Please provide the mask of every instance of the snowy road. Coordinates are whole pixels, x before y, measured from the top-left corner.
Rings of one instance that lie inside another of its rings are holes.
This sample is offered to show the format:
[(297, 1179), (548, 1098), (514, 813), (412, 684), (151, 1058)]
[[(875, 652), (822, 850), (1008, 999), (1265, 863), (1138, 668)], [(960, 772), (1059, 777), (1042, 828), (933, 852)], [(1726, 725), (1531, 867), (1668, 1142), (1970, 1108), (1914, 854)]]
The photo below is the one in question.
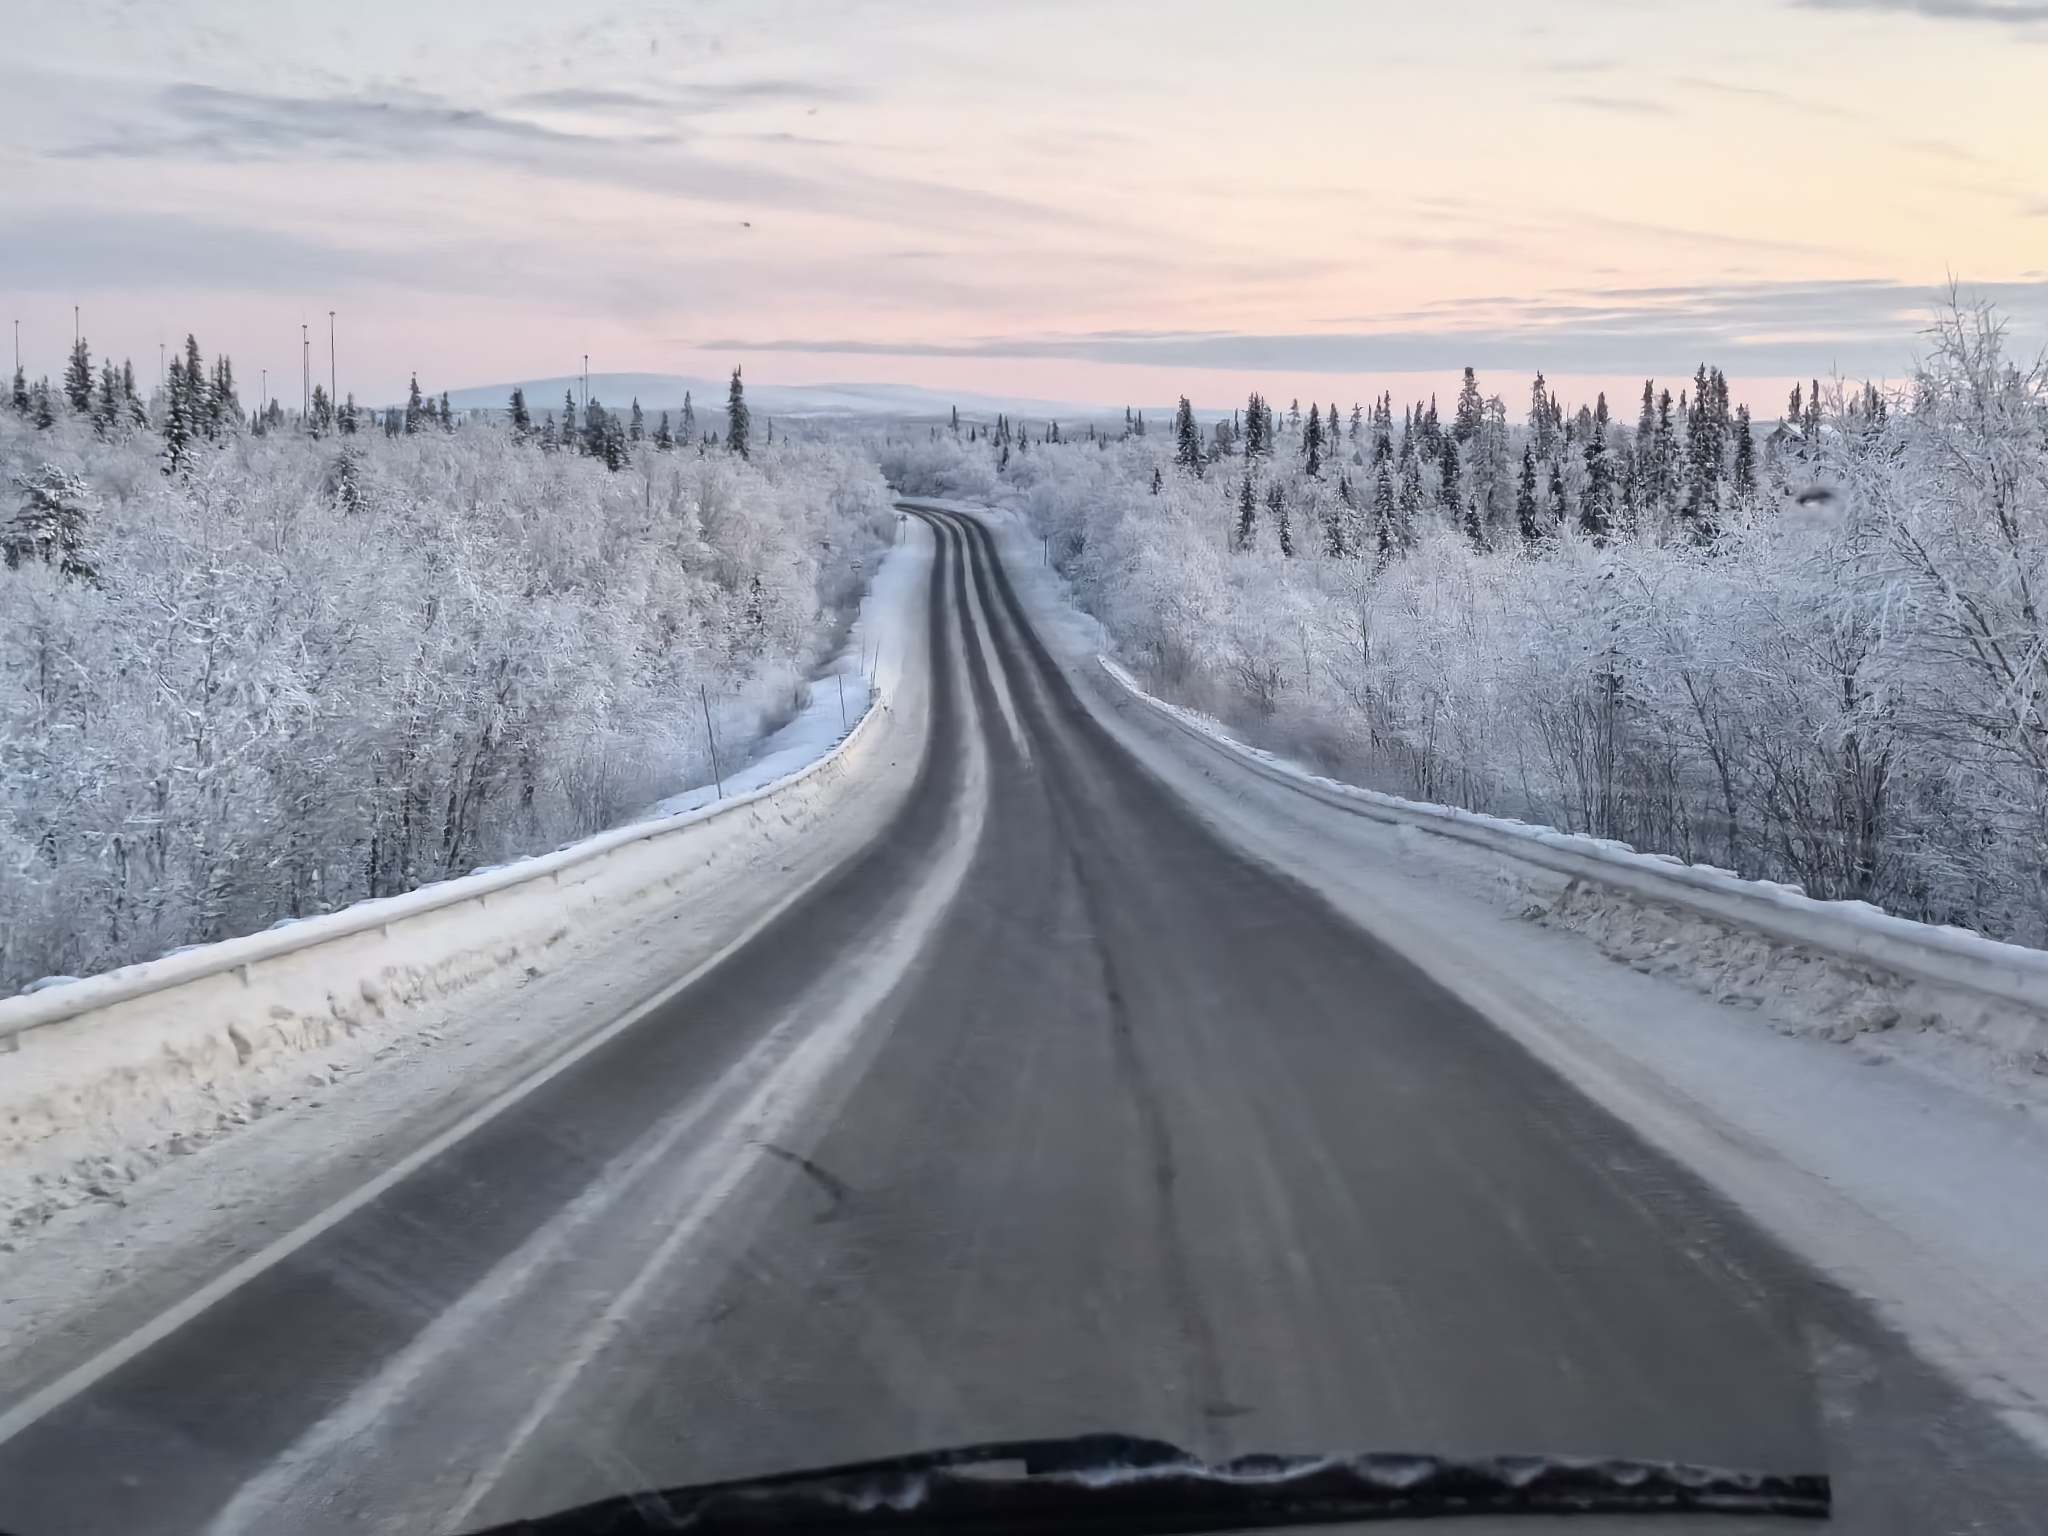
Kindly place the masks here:
[(590, 1049), (303, 1244), (55, 1401), (0, 1443), (0, 1528), (25, 1536), (88, 1531), (459, 1529), (637, 1486), (738, 1475), (980, 1439), (1120, 1428), (1201, 1451), (1397, 1449), (1663, 1457), (1837, 1476), (1842, 1530), (2039, 1530), (2038, 1466), (1991, 1416), (1948, 1388), (1851, 1301), (1484, 1021), (1300, 887), (1231, 853), (1109, 740), (1030, 636), (985, 534), (967, 521), (935, 516), (933, 749), (892, 833), (675, 998)]

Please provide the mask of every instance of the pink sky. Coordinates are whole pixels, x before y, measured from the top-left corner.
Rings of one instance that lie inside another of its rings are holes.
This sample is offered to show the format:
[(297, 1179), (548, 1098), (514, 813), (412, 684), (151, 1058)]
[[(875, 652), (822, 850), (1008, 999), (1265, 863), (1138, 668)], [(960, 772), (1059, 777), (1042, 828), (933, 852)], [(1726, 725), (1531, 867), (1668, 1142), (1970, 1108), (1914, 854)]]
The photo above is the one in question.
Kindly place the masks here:
[(2048, 31), (2029, 6), (1731, 0), (1712, 9), (1675, 3), (1222, 4), (1032, 0), (999, 9), (903, 0), (460, 6), (373, 0), (316, 9), (216, 0), (142, 14), (112, 0), (76, 0), (16, 19), (0, 77), (6, 204), (0, 274), (33, 373), (57, 370), (79, 304), (96, 350), (144, 360), (188, 330), (296, 400), (300, 325), (339, 311), (341, 387), (388, 400), (410, 375), (450, 388), (593, 369), (720, 375), (736, 360), (762, 382), (894, 381), (994, 395), (1100, 402), (1335, 397), (1441, 390), (1468, 361), (1518, 410), (1539, 365), (1574, 399), (1602, 388), (1627, 412), (1648, 373), (1677, 385), (1703, 360), (1724, 366), (1753, 407), (1776, 414), (1789, 376), (1904, 374), (1921, 319), (1951, 273), (1997, 299), (2026, 343), (2048, 334)]

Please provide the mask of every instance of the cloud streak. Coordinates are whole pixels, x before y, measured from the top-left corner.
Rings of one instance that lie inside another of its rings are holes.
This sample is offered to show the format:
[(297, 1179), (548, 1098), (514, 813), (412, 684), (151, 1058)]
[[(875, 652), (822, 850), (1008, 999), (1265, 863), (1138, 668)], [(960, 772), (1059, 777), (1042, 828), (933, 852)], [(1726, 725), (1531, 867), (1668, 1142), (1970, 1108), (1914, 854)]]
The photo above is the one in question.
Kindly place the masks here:
[[(1507, 320), (1460, 323), (1458, 304), (1389, 317), (1381, 328), (1339, 332), (1260, 334), (1229, 332), (1107, 331), (1045, 336), (985, 337), (954, 343), (888, 343), (846, 339), (800, 338), (761, 343), (730, 338), (706, 344), (715, 349), (816, 354), (1045, 359), (1230, 371), (1360, 373), (1434, 371), (1466, 366), (1590, 374), (1679, 370), (1705, 360), (1746, 375), (1824, 372), (1837, 365), (1859, 373), (1901, 372), (1940, 295), (1930, 290), (1882, 281), (1746, 286), (1710, 290), (1646, 289), (1525, 304)], [(1984, 285), (1980, 295), (1998, 303), (2022, 335), (2048, 333), (2048, 281)]]
[(2018, 28), (2029, 28), (2048, 25), (2048, 4), (2035, 0), (1797, 0), (1804, 8), (1837, 11), (1872, 11), (1913, 14), (1934, 19), (1997, 23)]

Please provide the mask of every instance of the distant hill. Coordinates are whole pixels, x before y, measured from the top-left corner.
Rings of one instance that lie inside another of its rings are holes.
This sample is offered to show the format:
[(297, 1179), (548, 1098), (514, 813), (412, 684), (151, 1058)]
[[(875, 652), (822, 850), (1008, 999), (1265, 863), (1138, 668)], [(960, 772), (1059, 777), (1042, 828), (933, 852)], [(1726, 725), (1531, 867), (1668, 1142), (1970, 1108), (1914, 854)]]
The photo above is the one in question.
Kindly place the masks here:
[[(909, 385), (858, 383), (787, 386), (748, 383), (746, 394), (752, 411), (772, 417), (813, 418), (885, 418), (930, 421), (947, 419), (954, 406), (975, 419), (991, 418), (998, 412), (1029, 418), (1079, 422), (1121, 419), (1121, 409), (1029, 399), (1002, 399), (971, 393), (951, 393)], [(636, 398), (645, 412), (680, 411), (687, 390), (700, 419), (715, 430), (722, 423), (728, 382), (661, 374), (610, 373), (589, 375), (589, 394), (610, 408), (624, 409)], [(565, 393), (580, 393), (584, 381), (578, 376), (513, 381), (448, 391), (451, 405), (461, 409), (504, 408), (513, 387), (520, 387), (535, 415), (560, 408)], [(1147, 407), (1148, 418), (1171, 414)]]

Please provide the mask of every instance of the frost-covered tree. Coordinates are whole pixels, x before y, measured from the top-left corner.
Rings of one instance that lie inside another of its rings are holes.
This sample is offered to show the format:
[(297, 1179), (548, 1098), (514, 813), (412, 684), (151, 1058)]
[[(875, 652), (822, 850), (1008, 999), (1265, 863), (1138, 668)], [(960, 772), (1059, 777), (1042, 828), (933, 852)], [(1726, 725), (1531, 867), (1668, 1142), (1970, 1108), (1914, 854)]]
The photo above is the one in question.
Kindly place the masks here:
[(1518, 529), (1525, 544), (1533, 547), (1542, 536), (1537, 499), (1537, 476), (1533, 444), (1524, 444), (1516, 501), (1516, 517)]
[(1451, 436), (1461, 447), (1477, 436), (1482, 424), (1485, 403), (1473, 368), (1468, 366), (1464, 371), (1451, 432)]
[(727, 448), (744, 459), (750, 455), (750, 424), (749, 411), (745, 398), (740, 368), (735, 366), (729, 384), (727, 412), (728, 419)]
[(416, 373), (411, 376), (407, 400), (404, 409), (403, 432), (407, 437), (416, 435), (425, 419), (426, 407)]
[(1181, 396), (1175, 418), (1176, 464), (1199, 477), (1202, 471), (1203, 457), (1199, 433), (1191, 405), (1186, 396)]
[(75, 341), (69, 356), (63, 382), (65, 398), (73, 414), (86, 417), (91, 411), (94, 380), (89, 347), (82, 336)]
[(292, 432), (193, 437), (175, 475), (147, 473), (160, 440), (60, 420), (47, 436), (0, 412), (0, 464), (25, 477), (21, 500), (0, 498), (0, 994), (48, 973), (85, 974), (539, 851), (628, 818), (659, 797), (708, 778), (698, 690), (708, 693), (720, 739), (744, 743), (781, 720), (817, 659), (830, 652), (894, 519), (871, 458), (855, 444), (779, 443), (771, 471), (732, 457), (646, 457), (643, 473), (615, 476), (585, 457), (533, 454), (487, 423), (331, 444)]
[(511, 432), (515, 440), (522, 442), (527, 441), (532, 435), (533, 425), (522, 387), (515, 387), (511, 393), (508, 406), (508, 419)]

